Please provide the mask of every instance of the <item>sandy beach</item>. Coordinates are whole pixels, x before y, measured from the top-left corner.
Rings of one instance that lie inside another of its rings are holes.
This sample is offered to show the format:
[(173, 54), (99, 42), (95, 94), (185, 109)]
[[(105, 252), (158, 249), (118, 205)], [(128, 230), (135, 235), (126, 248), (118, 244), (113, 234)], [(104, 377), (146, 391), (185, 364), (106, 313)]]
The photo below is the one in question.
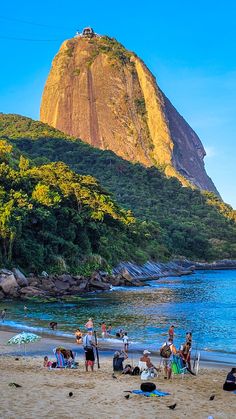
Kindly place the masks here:
[[(236, 394), (224, 392), (222, 387), (228, 368), (224, 367), (210, 368), (200, 368), (199, 376), (175, 376), (169, 381), (165, 380), (163, 374), (152, 380), (159, 390), (169, 392), (170, 396), (149, 398), (138, 395), (131, 394), (129, 399), (125, 399), (126, 391), (140, 388), (141, 381), (139, 377), (117, 375), (117, 379), (112, 378), (112, 359), (101, 354), (101, 367), (99, 371), (96, 364), (94, 373), (85, 371), (82, 351), (78, 358), (80, 368), (76, 370), (64, 369), (49, 370), (42, 367), (42, 351), (48, 352), (49, 347), (53, 348), (60, 342), (49, 338), (42, 338), (40, 342), (30, 345), (30, 349), (34, 348), (34, 355), (24, 356), (18, 356), (24, 349), (6, 345), (7, 340), (13, 335), (12, 331), (0, 331), (0, 363), (1, 375), (0, 388), (1, 396), (0, 400), (1, 418), (13, 418), (25, 419), (38, 418), (74, 418), (78, 417), (89, 418), (145, 418), (149, 417), (160, 418), (182, 418), (189, 417), (202, 419), (211, 416), (215, 419), (220, 418), (235, 418), (236, 400)], [(129, 361), (135, 365), (138, 359), (138, 355), (132, 355)], [(19, 384), (23, 387), (15, 388), (8, 385), (12, 382)], [(167, 407), (177, 402), (174, 412)], [(215, 397), (212, 401), (208, 400), (214, 393)], [(69, 398), (69, 392), (73, 392), (73, 396)], [(68, 341), (65, 347), (70, 347)], [(38, 356), (35, 346), (39, 352)], [(157, 359), (152, 359), (157, 363)]]

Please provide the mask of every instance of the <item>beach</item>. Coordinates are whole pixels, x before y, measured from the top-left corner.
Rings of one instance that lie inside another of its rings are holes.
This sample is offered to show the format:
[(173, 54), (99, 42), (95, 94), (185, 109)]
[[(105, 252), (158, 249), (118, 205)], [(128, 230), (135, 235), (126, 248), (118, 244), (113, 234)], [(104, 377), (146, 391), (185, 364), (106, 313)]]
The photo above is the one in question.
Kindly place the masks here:
[[(85, 372), (83, 355), (81, 350), (78, 356), (79, 368), (74, 370), (66, 369), (56, 369), (48, 370), (43, 367), (43, 358), (42, 353), (48, 354), (51, 347), (51, 359), (53, 359), (52, 349), (63, 341), (50, 338), (43, 338), (38, 342), (27, 346), (27, 356), (22, 356), (23, 348), (18, 346), (10, 346), (6, 345), (7, 340), (14, 335), (14, 331), (0, 331), (0, 365), (1, 373), (0, 388), (1, 396), (0, 400), (1, 418), (17, 418), (21, 419), (40, 418), (73, 418), (78, 417), (89, 418), (145, 418), (149, 417), (160, 418), (182, 418), (192, 416), (192, 418), (207, 418), (212, 415), (214, 419), (221, 418), (235, 418), (236, 400), (236, 394), (224, 392), (222, 386), (229, 367), (217, 364), (212, 368), (200, 367), (199, 374), (195, 377), (190, 375), (180, 376), (175, 376), (169, 381), (165, 380), (163, 373), (151, 380), (156, 384), (158, 390), (169, 392), (170, 396), (148, 398), (140, 395), (130, 394), (129, 400), (125, 398), (125, 392), (140, 388), (141, 381), (139, 377), (124, 375), (117, 375), (117, 379), (112, 378), (112, 357), (101, 353), (101, 367), (98, 371), (96, 364), (94, 372)], [(127, 362), (137, 364), (139, 354), (132, 354)], [(8, 385), (13, 382), (23, 386), (17, 389)], [(170, 410), (168, 406), (177, 403), (175, 410)], [(214, 400), (208, 400), (213, 393), (215, 396)], [(71, 343), (67, 341), (64, 346), (70, 347)], [(158, 358), (153, 358), (154, 363), (158, 364)], [(74, 393), (72, 397), (68, 397), (70, 392)]]

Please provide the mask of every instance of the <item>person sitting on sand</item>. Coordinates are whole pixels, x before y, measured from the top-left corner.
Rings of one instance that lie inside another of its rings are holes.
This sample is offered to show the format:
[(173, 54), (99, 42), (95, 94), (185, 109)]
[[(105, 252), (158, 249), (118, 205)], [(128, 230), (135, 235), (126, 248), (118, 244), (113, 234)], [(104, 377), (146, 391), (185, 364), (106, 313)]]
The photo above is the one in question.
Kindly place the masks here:
[(81, 344), (83, 340), (82, 337), (83, 335), (81, 331), (79, 330), (81, 329), (77, 329), (75, 333), (76, 341), (77, 344)]
[(52, 362), (48, 360), (48, 356), (45, 356), (44, 359), (43, 366), (49, 368), (52, 366)]
[(92, 331), (88, 331), (88, 332), (83, 338), (83, 344), (85, 355), (85, 364), (86, 372), (88, 372), (88, 367), (90, 366), (92, 372), (94, 369), (94, 364), (95, 360), (94, 351), (94, 347), (96, 347), (95, 343), (93, 341), (92, 335)]
[(156, 369), (154, 370), (158, 371), (156, 367), (155, 367), (151, 361), (150, 356), (151, 352), (147, 350), (145, 350), (144, 349), (143, 354), (140, 358), (139, 363), (140, 372), (147, 369)]
[(231, 369), (231, 370), (227, 375), (225, 382), (223, 386), (223, 390), (228, 391), (232, 391), (236, 390), (236, 369), (235, 367)]
[(85, 324), (85, 328), (87, 329), (87, 332), (93, 332), (94, 325), (93, 324), (92, 318), (89, 318), (88, 322)]
[(120, 371), (122, 372), (124, 368), (123, 369), (123, 364), (124, 360), (128, 358), (127, 352), (126, 354), (123, 350), (121, 351), (117, 351), (114, 353), (113, 360), (113, 371)]

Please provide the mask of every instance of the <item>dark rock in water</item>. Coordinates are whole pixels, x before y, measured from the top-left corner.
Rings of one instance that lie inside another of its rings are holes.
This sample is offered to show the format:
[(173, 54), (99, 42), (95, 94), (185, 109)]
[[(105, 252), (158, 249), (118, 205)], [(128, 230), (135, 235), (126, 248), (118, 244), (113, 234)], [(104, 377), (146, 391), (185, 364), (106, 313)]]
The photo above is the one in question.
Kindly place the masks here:
[(18, 269), (17, 268), (13, 268), (13, 272), (17, 282), (20, 287), (24, 287), (29, 285), (29, 283), (27, 279), (23, 273)]
[(5, 294), (1, 291), (0, 292), (0, 300), (3, 300), (5, 298)]

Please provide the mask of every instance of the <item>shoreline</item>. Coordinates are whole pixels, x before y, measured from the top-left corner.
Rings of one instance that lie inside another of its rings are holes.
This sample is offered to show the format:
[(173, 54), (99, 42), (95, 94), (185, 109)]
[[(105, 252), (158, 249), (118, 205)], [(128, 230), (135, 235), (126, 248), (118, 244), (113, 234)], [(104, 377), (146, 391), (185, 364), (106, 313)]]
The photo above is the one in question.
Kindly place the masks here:
[[(30, 356), (35, 356), (52, 355), (52, 349), (62, 344), (66, 347), (72, 349), (78, 355), (83, 355), (83, 346), (75, 343), (75, 338), (51, 333), (39, 332), (38, 330), (37, 334), (41, 336), (41, 340), (35, 346), (34, 344), (30, 345), (30, 351), (26, 353)], [(196, 355), (196, 352), (200, 352), (201, 356), (200, 363), (206, 368), (221, 368), (228, 369), (231, 367), (236, 366), (236, 354), (228, 353), (223, 353), (209, 352), (201, 350), (197, 350), (193, 346), (192, 357), (192, 363)], [(104, 341), (100, 338), (98, 338), (100, 355), (106, 358), (112, 358), (115, 351), (123, 348), (123, 343), (117, 339), (117, 345), (113, 342), (109, 343), (109, 341)], [(15, 327), (1, 326), (0, 329), (0, 346), (4, 341), (7, 342), (14, 334), (18, 334), (22, 330)], [(143, 347), (137, 348), (131, 348), (129, 351), (130, 356), (135, 357), (139, 356), (148, 345), (143, 345)], [(8, 346), (10, 353), (20, 353), (21, 349), (17, 346)], [(159, 351), (151, 349), (152, 357), (160, 363)], [(27, 332), (27, 327), (23, 329)]]

